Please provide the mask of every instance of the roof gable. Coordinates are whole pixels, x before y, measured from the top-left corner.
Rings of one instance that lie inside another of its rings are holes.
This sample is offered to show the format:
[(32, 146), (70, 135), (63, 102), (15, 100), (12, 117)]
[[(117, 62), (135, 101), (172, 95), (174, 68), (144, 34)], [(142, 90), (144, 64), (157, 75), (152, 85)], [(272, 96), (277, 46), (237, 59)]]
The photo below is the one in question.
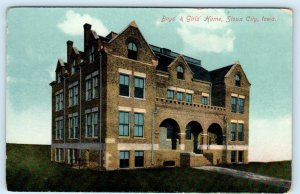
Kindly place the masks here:
[(183, 64), (183, 65), (185, 69), (189, 69), (188, 70), (192, 75), (194, 74), (190, 67), (182, 55), (180, 55), (176, 57), (168, 66), (168, 68), (170, 68), (175, 64), (179, 64), (177, 63)]
[(136, 29), (142, 39), (145, 43), (147, 47), (151, 53), (154, 58), (157, 59), (157, 57), (152, 50), (150, 46), (144, 37), (142, 33), (139, 29), (135, 21), (134, 20), (126, 27), (118, 34), (113, 37), (108, 43), (110, 44), (112, 43), (121, 37), (128, 29), (133, 27), (134, 28)]
[(56, 68), (55, 72), (59, 71), (60, 70), (65, 67), (65, 64), (62, 59), (58, 59)]

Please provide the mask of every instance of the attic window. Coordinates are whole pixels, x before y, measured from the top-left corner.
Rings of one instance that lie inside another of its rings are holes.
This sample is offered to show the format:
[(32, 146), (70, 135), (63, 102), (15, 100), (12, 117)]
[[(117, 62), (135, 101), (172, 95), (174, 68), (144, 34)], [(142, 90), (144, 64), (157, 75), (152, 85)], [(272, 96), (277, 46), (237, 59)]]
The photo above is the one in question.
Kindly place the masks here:
[(180, 64), (177, 68), (177, 79), (184, 79), (184, 70), (182, 66)]
[(128, 58), (130, 59), (137, 60), (137, 47), (135, 43), (131, 42), (129, 42), (128, 47)]
[(235, 85), (240, 87), (241, 85), (241, 81), (240, 74), (236, 74), (235, 77)]
[(61, 72), (59, 72), (61, 71), (57, 72), (56, 79), (57, 83), (60, 83), (61, 81)]
[(95, 47), (93, 44), (90, 49), (89, 61), (90, 63), (94, 61), (95, 59)]
[(71, 74), (72, 76), (75, 72), (75, 69), (76, 61), (74, 58), (71, 63)]

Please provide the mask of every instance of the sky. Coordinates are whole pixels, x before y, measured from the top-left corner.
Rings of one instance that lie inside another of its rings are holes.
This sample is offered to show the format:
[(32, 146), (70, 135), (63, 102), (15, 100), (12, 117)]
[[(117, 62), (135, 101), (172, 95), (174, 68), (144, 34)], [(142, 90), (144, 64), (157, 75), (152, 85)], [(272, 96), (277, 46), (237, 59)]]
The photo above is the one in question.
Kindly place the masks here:
[[(204, 68), (211, 70), (231, 64), (239, 60), (251, 84), (250, 95), (250, 114), (249, 161), (266, 161), (291, 160), (292, 148), (292, 11), (284, 9), (160, 9), (146, 8), (142, 9), (122, 8), (11, 8), (7, 13), (7, 46), (6, 71), (7, 77), (6, 120), (6, 138), (8, 143), (18, 143), (51, 144), (51, 88), (48, 84), (54, 80), (54, 73), (58, 58), (66, 59), (66, 41), (71, 39), (79, 50), (83, 50), (83, 23), (90, 23), (94, 31), (105, 37), (110, 31), (121, 32), (134, 19), (148, 43), (167, 48), (179, 53), (200, 59)], [(269, 21), (262, 20), (267, 17)]]

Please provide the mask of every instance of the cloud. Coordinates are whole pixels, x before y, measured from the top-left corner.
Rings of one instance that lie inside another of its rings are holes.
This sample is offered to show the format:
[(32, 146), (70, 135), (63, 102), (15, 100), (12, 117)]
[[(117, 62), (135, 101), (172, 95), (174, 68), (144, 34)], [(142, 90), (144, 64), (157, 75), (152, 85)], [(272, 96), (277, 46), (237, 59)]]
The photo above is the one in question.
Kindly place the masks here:
[(250, 120), (250, 124), (249, 147), (249, 161), (261, 161), (266, 162), (270, 161), (291, 160), (292, 154), (292, 117), (289, 115), (287, 115), (282, 117), (269, 119), (254, 119)]
[(14, 143), (37, 144), (51, 144), (51, 107), (46, 109), (41, 107), (34, 106), (34, 105), (30, 108), (26, 110), (20, 111), (15, 110), (12, 105), (10, 101), (9, 94), (7, 98), (6, 111), (6, 139), (7, 143)]
[(109, 32), (105, 25), (104, 25), (100, 19), (94, 18), (87, 14), (82, 15), (73, 11), (74, 10), (70, 10), (66, 12), (65, 16), (65, 20), (57, 25), (57, 27), (65, 33), (69, 35), (75, 35), (73, 36), (79, 35), (83, 35), (83, 25), (86, 23), (88, 23), (92, 25), (92, 29), (94, 30), (100, 35), (104, 36), (108, 34)]
[[(234, 33), (229, 24), (225, 22), (227, 17), (225, 11), (221, 9), (186, 9), (183, 13), (179, 14), (184, 20), (184, 22), (180, 22), (180, 26), (177, 30), (177, 32), (180, 36), (184, 44), (184, 53), (197, 52), (212, 52), (214, 53), (231, 52), (234, 50), (234, 42), (235, 38)], [(190, 16), (200, 16), (200, 20), (197, 22), (187, 22), (186, 18)], [(222, 18), (222, 22), (208, 22), (204, 21), (207, 17), (211, 17), (218, 18)]]

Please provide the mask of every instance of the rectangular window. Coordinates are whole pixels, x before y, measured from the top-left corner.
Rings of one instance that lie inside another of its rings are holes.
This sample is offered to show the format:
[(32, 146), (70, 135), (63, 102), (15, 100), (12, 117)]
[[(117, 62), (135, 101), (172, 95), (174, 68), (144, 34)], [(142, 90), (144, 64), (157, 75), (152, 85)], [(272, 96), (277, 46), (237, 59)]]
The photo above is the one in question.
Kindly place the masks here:
[(73, 105), (73, 101), (74, 97), (73, 92), (73, 88), (70, 88), (69, 91), (69, 107)]
[(231, 163), (235, 163), (236, 161), (236, 151), (231, 151)]
[(74, 105), (78, 105), (78, 95), (79, 97), (78, 92), (78, 85), (77, 85), (73, 87), (74, 93), (74, 98), (73, 103)]
[(118, 167), (123, 168), (129, 168), (129, 151), (120, 151), (119, 156), (120, 160), (119, 163), (120, 161), (120, 166)]
[(77, 85), (75, 86), (74, 86), (70, 88), (69, 89), (69, 107), (73, 106), (74, 105), (78, 105), (78, 85)]
[(56, 100), (55, 109), (57, 112), (59, 110), (60, 96), (58, 95), (55, 96)]
[(230, 140), (232, 141), (235, 141), (236, 139), (236, 123), (231, 123), (231, 135), (230, 138), (231, 136)]
[(72, 76), (75, 72), (75, 67), (76, 61), (77, 60), (73, 59), (71, 65), (71, 74)]
[(174, 91), (171, 90), (167, 90), (167, 98), (173, 100), (174, 98)]
[(191, 103), (192, 101), (192, 94), (190, 94), (186, 93), (186, 102), (187, 102)]
[(237, 98), (235, 97), (231, 97), (231, 112), (236, 113), (237, 111)]
[(92, 97), (92, 83), (91, 79), (87, 79), (89, 80), (86, 80), (86, 100), (90, 100)]
[(244, 141), (244, 125), (241, 123), (239, 123), (238, 126), (238, 141)]
[(92, 124), (91, 119), (92, 121), (91, 114), (92, 113), (87, 113), (86, 116), (86, 137), (88, 138), (92, 137)]
[(78, 116), (74, 116), (73, 118), (74, 122), (74, 129), (75, 127), (74, 132), (74, 138), (78, 138), (79, 137), (79, 133), (78, 120)]
[(56, 140), (62, 140), (63, 138), (63, 120), (62, 119), (60, 120), (56, 120), (56, 136), (55, 134)]
[(89, 61), (90, 63), (94, 61), (95, 57), (95, 47), (96, 46), (92, 45), (90, 50)]
[(93, 93), (92, 91), (93, 95), (93, 98), (97, 98), (98, 96), (98, 89), (99, 91), (98, 84), (98, 77), (93, 77)]
[(240, 114), (244, 113), (244, 99), (240, 98), (239, 99), (239, 113), (242, 113)]
[(74, 130), (74, 126), (73, 117), (69, 117), (69, 138), (74, 138), (75, 135)]
[(68, 163), (71, 164), (76, 164), (78, 160), (78, 150), (74, 149), (68, 149)]
[(144, 119), (144, 114), (142, 113), (134, 113), (134, 136), (137, 137), (143, 137), (143, 133)]
[(238, 162), (243, 162), (243, 151), (238, 151)]
[(119, 94), (122, 96), (129, 96), (129, 77), (128, 75), (120, 74), (119, 79)]
[(61, 148), (56, 148), (55, 151), (55, 161), (60, 162), (64, 161), (63, 160), (63, 149)]
[(119, 112), (119, 136), (129, 136), (129, 112)]
[(202, 96), (201, 100), (201, 104), (206, 105), (210, 104), (208, 102), (208, 96)]
[(134, 80), (134, 97), (137, 98), (142, 98), (143, 100), (144, 96), (144, 78), (135, 77)]
[(61, 83), (61, 73), (59, 71), (56, 76), (57, 82), (57, 83)]
[(179, 101), (183, 101), (183, 93), (181, 92), (177, 92), (177, 100)]
[(78, 119), (78, 116), (74, 116), (72, 117), (73, 116), (69, 117), (69, 138), (71, 139), (75, 139), (79, 137)]
[(98, 112), (94, 112), (92, 113), (93, 115), (92, 121), (93, 123), (93, 129), (92, 134), (93, 132), (92, 136), (94, 137), (98, 137), (98, 133), (99, 129), (98, 124)]
[(64, 101), (63, 97), (63, 93), (60, 93), (59, 96), (59, 110), (63, 110), (63, 99)]
[(144, 165), (144, 151), (135, 151), (135, 167), (143, 167)]

